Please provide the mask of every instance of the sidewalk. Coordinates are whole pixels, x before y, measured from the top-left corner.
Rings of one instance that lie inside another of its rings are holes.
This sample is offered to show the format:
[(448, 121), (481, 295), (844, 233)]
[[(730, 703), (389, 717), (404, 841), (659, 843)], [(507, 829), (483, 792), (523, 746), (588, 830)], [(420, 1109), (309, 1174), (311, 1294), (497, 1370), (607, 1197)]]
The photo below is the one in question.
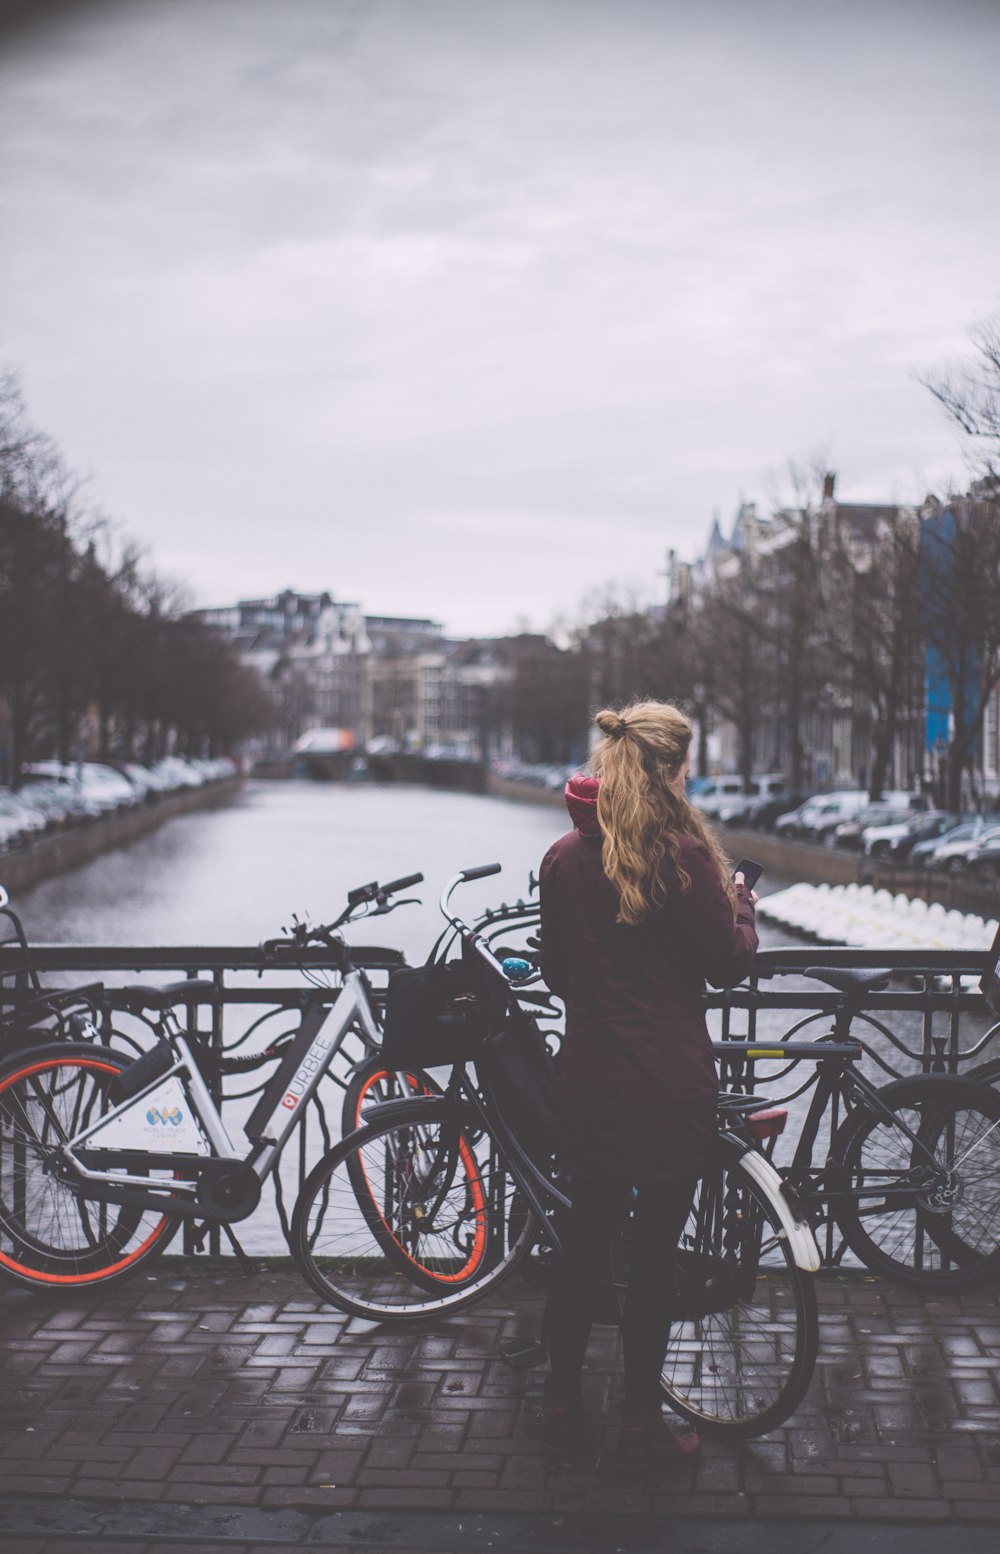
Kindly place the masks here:
[(498, 1340), (536, 1331), (541, 1297), (516, 1280), (478, 1307), (420, 1330), (379, 1329), (325, 1309), (289, 1265), (244, 1277), (235, 1266), (164, 1260), (153, 1272), (106, 1292), (52, 1300), (6, 1285), (0, 1295), (0, 1554), (199, 1549), (204, 1554), (326, 1547), (422, 1554), (557, 1550), (560, 1554), (700, 1550), (735, 1554), (867, 1551), (939, 1554), (943, 1523), (962, 1523), (954, 1554), (994, 1550), (1000, 1521), (1000, 1296), (995, 1289), (964, 1297), (923, 1299), (858, 1274), (820, 1276), (821, 1348), (812, 1391), (787, 1427), (746, 1445), (706, 1442), (699, 1460), (647, 1480), (620, 1472), (613, 1457), (620, 1363), (614, 1329), (595, 1329), (585, 1390), (592, 1416), (594, 1457), (584, 1470), (551, 1467), (542, 1452), (539, 1370), (513, 1374), (498, 1358)]

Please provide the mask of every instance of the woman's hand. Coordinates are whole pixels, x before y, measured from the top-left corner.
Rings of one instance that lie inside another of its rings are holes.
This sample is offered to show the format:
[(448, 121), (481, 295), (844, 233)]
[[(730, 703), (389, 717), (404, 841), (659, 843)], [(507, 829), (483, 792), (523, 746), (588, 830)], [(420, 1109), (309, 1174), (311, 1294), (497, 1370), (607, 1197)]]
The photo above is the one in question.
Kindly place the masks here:
[[(733, 875), (733, 883), (737, 885), (745, 886), (745, 877), (741, 870)], [(750, 890), (749, 895), (752, 904), (756, 905), (759, 898), (755, 891)]]

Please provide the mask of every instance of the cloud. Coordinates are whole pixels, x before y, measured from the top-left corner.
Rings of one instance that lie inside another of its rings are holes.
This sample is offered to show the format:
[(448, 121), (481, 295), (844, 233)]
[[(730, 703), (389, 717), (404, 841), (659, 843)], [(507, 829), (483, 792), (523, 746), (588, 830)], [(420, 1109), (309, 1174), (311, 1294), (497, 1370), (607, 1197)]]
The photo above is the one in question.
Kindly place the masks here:
[[(0, 294), (18, 297), (18, 311), (0, 325), (7, 353), (23, 365), (33, 413), (93, 475), (106, 505), (172, 569), (212, 601), (287, 585), (327, 587), (376, 606), (499, 628), (521, 613), (566, 608), (610, 575), (655, 575), (667, 545), (696, 548), (712, 516), (787, 455), (832, 438), (842, 482), (875, 499), (954, 456), (909, 368), (962, 351), (969, 321), (994, 307), (1000, 215), (988, 198), (1000, 118), (991, 75), (1000, 17), (978, 4), (839, 4), (538, 0), (476, 5), (457, 0), (288, 0), (279, 8), (259, 0), (138, 0), (78, 8), (18, 40), (0, 60), (0, 168), (9, 236), (0, 259)], [(497, 532), (516, 536), (514, 561), (496, 561)]]

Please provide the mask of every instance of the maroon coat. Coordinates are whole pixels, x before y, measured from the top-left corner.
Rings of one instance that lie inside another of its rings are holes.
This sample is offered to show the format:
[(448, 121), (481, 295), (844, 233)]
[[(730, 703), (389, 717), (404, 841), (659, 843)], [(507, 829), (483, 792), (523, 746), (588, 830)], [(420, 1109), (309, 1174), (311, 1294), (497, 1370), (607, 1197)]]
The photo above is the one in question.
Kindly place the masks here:
[(750, 891), (740, 886), (737, 918), (705, 846), (690, 836), (680, 838), (680, 858), (692, 884), (682, 893), (669, 853), (662, 864), (668, 902), (635, 926), (617, 924), (618, 897), (603, 873), (596, 808), (597, 780), (577, 776), (567, 786), (567, 800), (576, 828), (551, 846), (540, 869), (542, 969), (547, 984), (567, 1003), (567, 1028), (559, 1060), (560, 1104), (560, 1160), (570, 1170), (634, 1183), (700, 1175), (714, 1127), (717, 1078), (702, 1001), (706, 977), (715, 987), (737, 983), (750, 971), (758, 944)]

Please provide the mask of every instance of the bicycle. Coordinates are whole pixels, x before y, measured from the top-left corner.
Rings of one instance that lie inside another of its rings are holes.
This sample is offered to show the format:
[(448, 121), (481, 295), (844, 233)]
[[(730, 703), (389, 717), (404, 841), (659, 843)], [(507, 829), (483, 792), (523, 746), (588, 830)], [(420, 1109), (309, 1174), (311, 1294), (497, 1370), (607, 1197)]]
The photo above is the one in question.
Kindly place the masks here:
[[(531, 1032), (502, 967), (479, 935), (448, 910), (451, 895), (460, 883), (498, 871), (491, 865), (458, 873), (443, 890), (440, 908), (457, 933), (482, 1016), (482, 1036), (465, 1059), (455, 1060), (444, 1092), (397, 1097), (369, 1107), (362, 1127), (333, 1148), (312, 1170), (297, 1201), (292, 1226), (293, 1255), (314, 1289), (339, 1310), (377, 1322), (405, 1322), (463, 1309), (501, 1285), (537, 1247), (542, 1261), (559, 1253), (558, 1211), (569, 1207), (568, 1184), (556, 1175), (544, 1148), (531, 1149), (503, 1101), (498, 1083), (505, 1046)], [(662, 1378), (662, 1392), (678, 1413), (712, 1432), (732, 1436), (758, 1435), (789, 1416), (807, 1388), (816, 1356), (818, 1319), (811, 1275), (819, 1266), (818, 1249), (800, 1202), (761, 1151), (758, 1140), (783, 1125), (781, 1113), (755, 1118), (764, 1105), (757, 1097), (720, 1097), (718, 1142), (681, 1239), (677, 1276), (682, 1294)], [(409, 1076), (419, 1085), (419, 1066)]]
[[(442, 1088), (431, 1074), (390, 1069), (380, 1051), (358, 1061), (346, 1082), (341, 1122), (341, 1136), (346, 1137), (362, 1125), (365, 1109), (382, 1101), (419, 1094), (442, 1094)], [(529, 958), (538, 945), (539, 903), (520, 899), (484, 911), (473, 925), (473, 930), (501, 963), (519, 958), (528, 968)], [(531, 1006), (538, 1018), (559, 1021), (561, 1012), (550, 993), (529, 988), (520, 983), (514, 989), (519, 1002)], [(445, 960), (459, 939), (456, 930), (448, 924), (439, 936), (426, 959), (428, 965)], [(545, 1033), (550, 1050), (557, 1048), (560, 1033), (551, 1025)], [(511, 929), (518, 931), (526, 943), (504, 942), (514, 938)], [(537, 880), (529, 874), (529, 892), (537, 888)]]
[[(404, 903), (389, 899), (423, 879), (419, 873), (381, 886), (376, 881), (349, 892), (345, 909), (334, 923), (314, 930), (297, 923), (291, 938), (266, 941), (261, 950), (261, 967), (316, 942), (325, 946), (337, 965), (342, 984), (332, 1004), (319, 996), (305, 1006), (298, 1029), (288, 1040), (249, 1057), (219, 1057), (204, 1048), (180, 1023), (176, 1007), (213, 1001), (215, 984), (191, 978), (159, 988), (136, 985), (115, 992), (137, 1012), (158, 1011), (157, 1041), (138, 1059), (102, 1043), (96, 1026), (85, 1018), (68, 1039), (23, 1049), (0, 1067), (0, 1270), (27, 1286), (61, 1289), (110, 1283), (134, 1270), (167, 1245), (182, 1221), (195, 1219), (221, 1224), (239, 1250), (230, 1227), (255, 1211), (263, 1187), (350, 1030), (357, 1030), (372, 1051), (382, 1034), (373, 992), (338, 929), (351, 920), (385, 913)], [(244, 1070), (279, 1060), (244, 1129), (249, 1149), (237, 1149), (211, 1093), (205, 1074)]]
[(56, 1037), (64, 1038), (80, 1034), (97, 1021), (104, 990), (101, 983), (88, 984), (68, 989), (45, 988), (30, 962), (30, 951), (21, 919), (11, 906), (6, 890), (0, 884), (0, 947), (12, 947), (23, 952), (23, 962), (13, 972), (0, 975), (0, 1055)]
[[(812, 1099), (790, 1164), (781, 1168), (782, 1177), (802, 1198), (816, 1227), (826, 1218), (836, 1223), (846, 1244), (867, 1268), (902, 1286), (926, 1291), (967, 1289), (1000, 1271), (1000, 1095), (973, 1075), (919, 1074), (877, 1087), (856, 1067), (865, 1050), (850, 1029), (865, 994), (885, 984), (889, 974), (883, 969), (862, 973), (814, 966), (805, 972), (842, 993), (829, 1034), (809, 1042), (715, 1043), (725, 1079), (752, 1085), (756, 1064), (762, 1060), (807, 1059), (817, 1064)], [(813, 1155), (821, 1121), (832, 1104), (835, 1120), (844, 1111), (823, 1166), (813, 1166)], [(765, 1077), (769, 1089), (786, 1072)]]

